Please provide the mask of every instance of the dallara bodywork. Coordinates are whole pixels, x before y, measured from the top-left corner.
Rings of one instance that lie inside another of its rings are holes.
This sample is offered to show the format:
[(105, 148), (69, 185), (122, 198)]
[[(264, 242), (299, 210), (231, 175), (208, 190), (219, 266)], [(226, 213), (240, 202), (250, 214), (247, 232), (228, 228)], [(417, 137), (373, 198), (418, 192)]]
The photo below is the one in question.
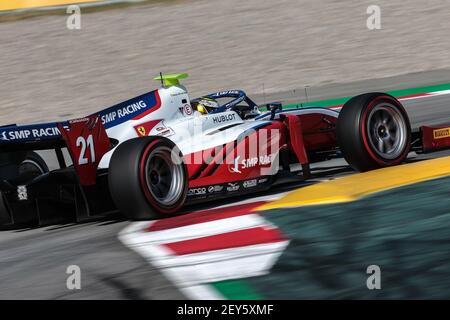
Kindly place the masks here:
[[(311, 175), (309, 164), (341, 156), (356, 170), (363, 171), (401, 164), (410, 151), (427, 152), (450, 147), (450, 126), (424, 126), (412, 131), (406, 111), (398, 100), (386, 93), (370, 93), (359, 95), (349, 100), (340, 111), (318, 107), (305, 107), (284, 110), (281, 104), (275, 103), (259, 106), (240, 90), (218, 92), (191, 100), (185, 87), (178, 82), (188, 74), (159, 75), (162, 87), (83, 118), (59, 122), (30, 125), (9, 125), (0, 127), (0, 223), (13, 225), (26, 223), (45, 224), (59, 219), (72, 217), (78, 221), (86, 217), (118, 210), (131, 219), (137, 220), (175, 215), (186, 204), (249, 193), (270, 188), (280, 175), (307, 178)], [(42, 156), (42, 150), (50, 150), (54, 160)]]

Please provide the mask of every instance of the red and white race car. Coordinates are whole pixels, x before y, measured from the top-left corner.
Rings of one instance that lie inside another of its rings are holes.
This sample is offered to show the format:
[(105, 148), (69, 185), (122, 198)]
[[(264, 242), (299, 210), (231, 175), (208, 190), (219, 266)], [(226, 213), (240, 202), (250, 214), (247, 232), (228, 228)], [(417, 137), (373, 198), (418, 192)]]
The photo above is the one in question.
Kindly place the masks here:
[[(284, 110), (280, 104), (267, 104), (265, 112), (240, 90), (225, 91), (190, 100), (187, 89), (178, 82), (187, 74), (158, 76), (162, 84), (161, 88), (131, 99), (82, 119), (25, 126), (12, 125), (0, 127), (0, 224), (17, 224), (28, 222), (43, 224), (63, 216), (72, 216), (79, 220), (87, 216), (102, 214), (118, 209), (131, 219), (148, 219), (176, 214), (184, 204), (248, 193), (270, 188), (280, 174), (304, 177), (310, 176), (310, 163), (341, 156), (356, 170), (363, 171), (401, 164), (410, 151), (427, 152), (450, 147), (450, 126), (429, 127), (424, 126), (412, 132), (406, 111), (398, 100), (386, 93), (366, 93), (350, 99), (339, 112), (322, 107), (306, 107)], [(58, 165), (58, 169), (48, 170), (48, 164), (35, 151), (44, 149), (54, 150)], [(64, 157), (64, 149), (68, 150), (70, 157)]]

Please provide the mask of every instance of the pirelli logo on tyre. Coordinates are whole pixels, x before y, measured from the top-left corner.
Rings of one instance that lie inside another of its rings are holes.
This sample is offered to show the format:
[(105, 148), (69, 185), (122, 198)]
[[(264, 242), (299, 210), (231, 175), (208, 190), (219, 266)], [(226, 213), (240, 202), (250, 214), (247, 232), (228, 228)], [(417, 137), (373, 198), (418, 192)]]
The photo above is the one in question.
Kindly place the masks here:
[(446, 128), (433, 130), (433, 138), (436, 139), (446, 138), (450, 137), (450, 127)]

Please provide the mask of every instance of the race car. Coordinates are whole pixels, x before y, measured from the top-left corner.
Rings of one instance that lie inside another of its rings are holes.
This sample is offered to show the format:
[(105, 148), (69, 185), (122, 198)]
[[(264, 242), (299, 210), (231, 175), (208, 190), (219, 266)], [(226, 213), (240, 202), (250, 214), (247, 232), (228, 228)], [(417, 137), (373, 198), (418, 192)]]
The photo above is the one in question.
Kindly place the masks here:
[[(429, 152), (450, 147), (450, 125), (424, 126), (412, 131), (406, 110), (397, 99), (385, 93), (366, 93), (350, 99), (340, 111), (319, 107), (305, 107), (284, 110), (280, 103), (272, 103), (262, 106), (258, 105), (241, 90), (222, 91), (191, 100), (186, 89), (180, 82), (187, 74), (161, 75), (155, 80), (161, 81), (161, 87), (81, 119), (31, 125), (9, 125), (0, 127), (0, 223), (10, 225), (28, 223), (44, 225), (66, 217), (79, 221), (90, 216), (106, 214), (117, 210), (133, 221), (174, 216), (184, 205), (250, 193), (268, 189), (281, 177), (291, 176), (305, 179), (311, 175), (310, 164), (341, 156), (357, 171), (365, 171), (401, 164), (411, 150), (418, 152)], [(41, 156), (42, 150), (51, 150), (59, 166), (50, 170), (50, 164)]]

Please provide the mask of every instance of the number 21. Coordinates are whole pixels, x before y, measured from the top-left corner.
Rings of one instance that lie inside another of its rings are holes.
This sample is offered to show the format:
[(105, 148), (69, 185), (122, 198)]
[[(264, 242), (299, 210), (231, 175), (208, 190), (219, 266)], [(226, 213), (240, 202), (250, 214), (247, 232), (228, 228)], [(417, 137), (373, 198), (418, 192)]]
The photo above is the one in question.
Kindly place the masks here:
[(76, 145), (77, 147), (81, 147), (81, 150), (78, 162), (79, 165), (83, 165), (88, 164), (89, 161), (86, 156), (86, 147), (89, 147), (91, 156), (92, 163), (95, 163), (95, 152), (92, 133), (85, 140), (85, 138), (81, 136), (77, 138)]

